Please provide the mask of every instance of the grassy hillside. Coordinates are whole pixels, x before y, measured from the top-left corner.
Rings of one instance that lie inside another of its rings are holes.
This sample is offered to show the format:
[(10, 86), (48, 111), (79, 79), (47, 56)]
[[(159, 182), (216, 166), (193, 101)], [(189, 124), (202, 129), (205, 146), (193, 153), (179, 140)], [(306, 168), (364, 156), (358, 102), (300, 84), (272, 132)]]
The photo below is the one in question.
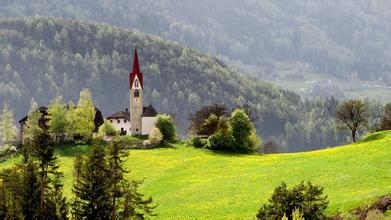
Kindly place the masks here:
[[(156, 210), (160, 218), (219, 218), (223, 219), (232, 218), (243, 218), (250, 219), (254, 217), (260, 205), (267, 201), (276, 185), (284, 181), (290, 184), (296, 184), (303, 180), (308, 180), (325, 187), (325, 193), (329, 196), (330, 204), (327, 210), (328, 214), (345, 213), (353, 209), (368, 203), (383, 195), (391, 194), (391, 131), (374, 134), (369, 136), (359, 143), (337, 148), (311, 152), (275, 155), (239, 155), (215, 153), (207, 150), (195, 149), (179, 144), (172, 148), (149, 150), (136, 150), (132, 151), (126, 163), (127, 167), (132, 170), (132, 175), (138, 178), (146, 178), (142, 190), (147, 195), (151, 195), (160, 206)], [(88, 146), (61, 147), (57, 152), (65, 178), (66, 194), (70, 195), (72, 182), (72, 159), (77, 154), (83, 154), (88, 150)], [(2, 168), (9, 167), (19, 159), (15, 158), (0, 164)]]

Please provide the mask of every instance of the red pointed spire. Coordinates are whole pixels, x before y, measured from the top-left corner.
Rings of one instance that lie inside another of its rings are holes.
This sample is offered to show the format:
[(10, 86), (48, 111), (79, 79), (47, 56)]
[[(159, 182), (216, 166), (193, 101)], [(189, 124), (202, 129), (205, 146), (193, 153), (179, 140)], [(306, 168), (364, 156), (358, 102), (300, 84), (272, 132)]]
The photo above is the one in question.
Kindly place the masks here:
[(135, 78), (136, 74), (137, 75), (141, 88), (143, 88), (143, 75), (141, 71), (140, 70), (138, 55), (137, 48), (135, 48), (134, 53), (134, 57), (133, 61), (132, 70), (130, 74), (130, 88), (132, 88), (133, 82)]

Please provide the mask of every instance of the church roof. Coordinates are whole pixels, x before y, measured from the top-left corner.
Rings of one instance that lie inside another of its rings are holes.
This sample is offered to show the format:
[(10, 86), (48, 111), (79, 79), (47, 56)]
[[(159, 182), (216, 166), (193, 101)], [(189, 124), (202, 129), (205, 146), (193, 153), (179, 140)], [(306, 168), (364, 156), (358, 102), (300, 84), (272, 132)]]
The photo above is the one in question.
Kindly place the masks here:
[(143, 107), (143, 112), (142, 117), (154, 117), (158, 114), (157, 112), (152, 105), (150, 105), (146, 107)]
[(107, 117), (107, 119), (114, 119), (123, 118), (129, 121), (130, 121), (130, 113), (125, 111), (122, 111), (115, 113)]
[[(107, 117), (107, 119), (128, 119), (126, 120), (130, 121), (130, 112), (126, 111), (119, 111), (121, 112), (117, 112)], [(154, 109), (155, 108), (151, 105), (147, 106), (144, 106), (143, 108), (143, 112), (142, 117), (154, 117), (159, 113)]]
[(140, 70), (138, 55), (137, 48), (135, 48), (134, 53), (134, 58), (132, 68), (132, 70), (130, 74), (130, 88), (132, 88), (133, 82), (136, 76), (138, 77), (141, 87), (142, 89), (143, 87), (143, 75), (141, 71)]

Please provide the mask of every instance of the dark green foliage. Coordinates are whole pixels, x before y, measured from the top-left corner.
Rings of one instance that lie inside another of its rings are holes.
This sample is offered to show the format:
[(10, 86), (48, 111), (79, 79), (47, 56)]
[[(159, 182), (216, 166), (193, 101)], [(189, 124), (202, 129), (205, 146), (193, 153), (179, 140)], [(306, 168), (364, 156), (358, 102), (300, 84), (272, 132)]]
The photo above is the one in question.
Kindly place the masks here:
[(94, 144), (89, 155), (87, 157), (83, 164), (78, 180), (73, 187), (73, 191), (77, 199), (72, 206), (74, 215), (82, 218), (93, 219), (109, 219), (112, 208), (112, 204), (110, 198), (110, 178), (108, 170), (108, 166), (106, 160), (104, 148), (99, 144)]
[(189, 140), (189, 145), (196, 148), (202, 148), (206, 147), (206, 146), (208, 142), (208, 140), (204, 138), (197, 136), (192, 136)]
[[(286, 1), (262, 1), (238, 2), (234, 0), (225, 0), (223, 8), (220, 1), (203, 0), (183, 2), (179, 4), (175, 1), (142, 0), (120, 1), (97, 1), (89, 0), (64, 2), (59, 0), (49, 0), (44, 2), (22, 0), (24, 1), (5, 1), (0, 9), (0, 16), (30, 16), (35, 15), (56, 16), (65, 18), (109, 23), (118, 26), (140, 30), (144, 32), (158, 35), (204, 51), (219, 55), (241, 68), (269, 77), (274, 73), (281, 62), (292, 63), (300, 62), (314, 70), (325, 74), (343, 78), (360, 78), (366, 80), (376, 80), (382, 77), (384, 81), (391, 82), (389, 71), (390, 61), (388, 57), (390, 46), (387, 42), (390, 35), (390, 24), (381, 22), (390, 20), (389, 2), (385, 1), (345, 1), (337, 5), (332, 1), (320, 1), (315, 6), (305, 1), (296, 0)], [(75, 41), (70, 31), (66, 29), (58, 29), (56, 34), (48, 35), (53, 27), (35, 25), (39, 35), (46, 39), (52, 37), (59, 48), (65, 49), (71, 46)], [(111, 47), (115, 46), (115, 42), (102, 40), (109, 43)], [(297, 69), (297, 76), (304, 70)]]
[[(202, 135), (209, 136), (213, 134), (217, 131), (218, 127), (218, 122), (221, 117), (227, 117), (229, 116), (229, 112), (227, 108), (224, 104), (213, 104), (209, 105), (203, 106), (197, 112), (190, 114), (189, 118), (190, 122), (190, 126), (189, 129), (190, 133), (197, 135)], [(214, 120), (209, 120), (211, 119), (216, 119)]]
[(320, 186), (313, 185), (309, 182), (306, 183), (302, 182), (301, 183), (290, 188), (289, 189), (285, 183), (283, 183), (275, 188), (272, 196), (269, 200), (269, 203), (263, 205), (258, 212), (257, 217), (259, 219), (281, 219), (285, 215), (291, 220), (292, 218), (292, 214), (296, 208), (303, 214), (304, 219), (320, 219), (324, 216), (324, 212), (328, 205), (327, 196), (323, 196), (323, 188)]
[(39, 188), (40, 186), (38, 178), (38, 166), (34, 162), (30, 160), (22, 167), (22, 195), (23, 199), (22, 206), (22, 211), (23, 215), (27, 218), (33, 219), (37, 218), (39, 214), (40, 202), (40, 193)]
[(62, 95), (66, 101), (76, 101), (82, 88), (91, 88), (96, 106), (106, 115), (126, 107), (127, 99), (116, 99), (112, 97), (122, 97), (129, 92), (128, 75), (132, 59), (130, 52), (136, 43), (140, 50), (140, 60), (145, 81), (145, 103), (153, 104), (160, 113), (175, 113), (179, 133), (183, 134), (188, 125), (187, 116), (204, 103), (223, 103), (229, 108), (242, 105), (244, 101), (262, 113), (262, 117), (254, 123), (262, 137), (276, 136), (279, 142), (287, 142), (290, 151), (305, 150), (336, 145), (346, 138), (337, 134), (332, 119), (335, 114), (335, 100), (322, 100), (315, 102), (303, 101), (300, 96), (292, 92), (281, 90), (259, 80), (239, 75), (230, 69), (219, 60), (189, 48), (154, 37), (106, 25), (89, 24), (78, 22), (68, 22), (56, 19), (34, 17), (36, 18), (20, 18), (0, 21), (0, 89), (0, 100), (8, 101), (15, 112), (17, 120), (25, 115), (32, 95), (41, 104), (47, 103), (58, 94)]
[(256, 144), (252, 138), (252, 134), (256, 132), (249, 118), (244, 111), (245, 110), (236, 109), (232, 114), (229, 120), (229, 124), (231, 131), (232, 129), (232, 134), (235, 140), (235, 146), (237, 150), (238, 151), (247, 152), (251, 152), (255, 150)]
[(209, 137), (209, 147), (211, 150), (222, 151), (234, 152), (236, 149), (236, 145), (235, 147), (236, 142), (231, 132), (227, 131), (217, 131), (217, 132)]
[(380, 120), (378, 131), (391, 130), (391, 103), (389, 103), (384, 107), (384, 111)]
[(122, 219), (132, 218), (143, 219), (144, 216), (155, 215), (152, 210), (156, 207), (153, 203), (152, 198), (144, 199), (142, 194), (138, 192), (138, 188), (141, 182), (135, 181), (128, 181), (125, 176), (128, 172), (123, 166), (123, 162), (128, 155), (128, 151), (122, 141), (115, 139), (108, 147), (107, 155), (100, 140), (96, 141), (91, 151), (85, 159), (78, 157), (75, 159), (74, 170), (75, 181), (73, 187), (75, 198), (72, 204), (72, 214), (75, 219), (80, 219), (84, 218), (89, 219), (113, 219), (117, 218)]
[(177, 137), (176, 131), (176, 127), (170, 115), (157, 115), (156, 120), (156, 127), (160, 130), (163, 135), (163, 140), (168, 141), (172, 141), (176, 140), (176, 135)]
[(139, 192), (139, 187), (142, 183), (142, 181), (124, 181), (123, 184), (124, 193), (123, 198), (123, 209), (119, 211), (119, 215), (124, 219), (129, 219), (127, 218), (136, 219), (145, 219), (146, 216), (158, 216), (152, 211), (158, 206), (153, 203), (153, 201), (151, 197), (144, 199), (144, 195)]

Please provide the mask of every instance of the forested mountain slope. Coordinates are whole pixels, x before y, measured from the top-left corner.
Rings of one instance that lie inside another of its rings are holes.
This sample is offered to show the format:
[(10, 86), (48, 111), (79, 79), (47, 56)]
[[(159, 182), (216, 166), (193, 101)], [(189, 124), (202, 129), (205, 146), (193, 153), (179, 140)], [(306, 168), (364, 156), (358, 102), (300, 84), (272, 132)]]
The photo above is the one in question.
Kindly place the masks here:
[(68, 22), (57, 19), (32, 17), (28, 18), (0, 20), (0, 103), (9, 102), (15, 111), (17, 119), (25, 115), (29, 107), (30, 100), (33, 96), (41, 106), (46, 104), (57, 95), (63, 95), (65, 100), (76, 101), (80, 89), (87, 87), (92, 90), (97, 107), (106, 115), (126, 108), (129, 104), (128, 93), (129, 85), (128, 78), (131, 66), (133, 46), (137, 45), (140, 50), (140, 60), (145, 80), (145, 104), (153, 104), (160, 113), (174, 113), (181, 132), (183, 135), (188, 125), (188, 115), (198, 109), (201, 105), (209, 103), (223, 103), (231, 108), (246, 103), (255, 107), (261, 114), (261, 119), (255, 123), (258, 131), (265, 139), (271, 136), (276, 138), (291, 151), (306, 150), (334, 145), (341, 142), (341, 138), (337, 133), (332, 119), (337, 102), (333, 100), (314, 102), (305, 102), (295, 93), (279, 89), (261, 81), (242, 76), (232, 71), (216, 58), (202, 54), (196, 50), (165, 41), (159, 38), (102, 24), (90, 24), (79, 22)]
[[(310, 87), (309, 93), (316, 95), (331, 95), (343, 97), (347, 91), (356, 96), (366, 96), (375, 95), (387, 100), (391, 95), (390, 87), (391, 47), (390, 37), (391, 2), (386, 0), (373, 1), (367, 0), (352, 0), (340, 1), (336, 0), (318, 1), (284, 0), (245, 1), (229, 0), (206, 0), (192, 1), (188, 0), (174, 1), (150, 0), (83, 0), (79, 1), (41, 0), (29, 0), (13, 1), (1, 0), (0, 17), (41, 15), (109, 23), (119, 26), (137, 29), (144, 32), (158, 35), (166, 39), (174, 40), (206, 52), (212, 53), (241, 69), (269, 80), (276, 81), (287, 88), (297, 89)], [(322, 82), (330, 79), (332, 85)], [(315, 80), (319, 83), (311, 84)], [(354, 85), (347, 84), (354, 81)]]

